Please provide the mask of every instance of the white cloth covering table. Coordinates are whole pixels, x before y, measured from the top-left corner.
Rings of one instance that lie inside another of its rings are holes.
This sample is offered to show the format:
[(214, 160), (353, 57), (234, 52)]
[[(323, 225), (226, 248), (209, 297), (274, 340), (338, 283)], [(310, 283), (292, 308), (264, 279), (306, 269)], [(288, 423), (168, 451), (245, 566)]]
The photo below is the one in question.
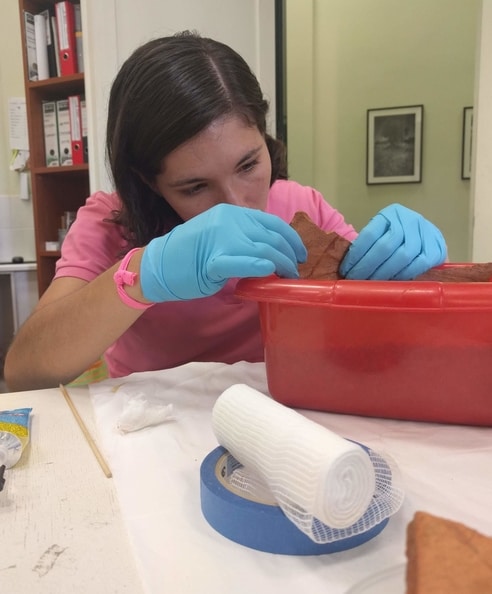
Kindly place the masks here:
[[(267, 394), (265, 365), (240, 362), (231, 366), (218, 363), (192, 363), (172, 370), (136, 374), (119, 380), (109, 380), (90, 387), (101, 445), (112, 470), (124, 519), (128, 530), (145, 591), (154, 594), (169, 592), (176, 594), (226, 594), (324, 592), (340, 594), (371, 574), (404, 563), (406, 526), (416, 510), (423, 510), (463, 522), (492, 536), (492, 429), (367, 418), (310, 411), (299, 412), (345, 437), (356, 440), (393, 458), (401, 471), (406, 497), (402, 507), (379, 536), (358, 548), (330, 555), (302, 557), (288, 557), (255, 551), (230, 541), (214, 531), (203, 518), (200, 507), (200, 465), (204, 457), (218, 445), (211, 427), (211, 411), (216, 398), (231, 384), (244, 383)], [(173, 405), (173, 420), (132, 433), (122, 434), (115, 428), (124, 406), (124, 398), (115, 390), (119, 385), (125, 390), (145, 390), (164, 403)]]

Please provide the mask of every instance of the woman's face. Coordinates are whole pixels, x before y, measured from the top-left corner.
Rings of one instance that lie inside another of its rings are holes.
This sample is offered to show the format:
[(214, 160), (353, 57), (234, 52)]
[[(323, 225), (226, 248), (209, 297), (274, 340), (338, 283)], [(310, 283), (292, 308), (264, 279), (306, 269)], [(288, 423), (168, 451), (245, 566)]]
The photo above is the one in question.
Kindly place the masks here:
[(236, 116), (229, 116), (215, 121), (206, 129), (170, 153), (162, 162), (161, 173), (156, 176), (153, 187), (161, 194), (181, 218), (186, 221), (217, 204), (225, 203), (263, 210), (266, 206), (271, 176), (271, 160), (264, 138), (255, 126), (247, 125), (244, 120)]

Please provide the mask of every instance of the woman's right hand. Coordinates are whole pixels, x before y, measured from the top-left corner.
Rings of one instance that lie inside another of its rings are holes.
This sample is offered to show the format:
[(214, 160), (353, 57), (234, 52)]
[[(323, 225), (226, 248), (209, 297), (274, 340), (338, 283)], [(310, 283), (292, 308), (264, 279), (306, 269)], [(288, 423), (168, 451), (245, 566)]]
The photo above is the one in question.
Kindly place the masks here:
[(267, 276), (273, 273), (289, 278), (298, 278), (297, 262), (303, 262), (306, 258), (306, 250), (297, 232), (277, 216), (258, 210), (226, 204), (219, 204), (176, 227), (169, 233), (150, 242), (144, 251), (140, 267), (140, 284), (145, 298), (155, 302), (187, 300), (213, 295), (221, 289), (230, 278), (255, 277)]

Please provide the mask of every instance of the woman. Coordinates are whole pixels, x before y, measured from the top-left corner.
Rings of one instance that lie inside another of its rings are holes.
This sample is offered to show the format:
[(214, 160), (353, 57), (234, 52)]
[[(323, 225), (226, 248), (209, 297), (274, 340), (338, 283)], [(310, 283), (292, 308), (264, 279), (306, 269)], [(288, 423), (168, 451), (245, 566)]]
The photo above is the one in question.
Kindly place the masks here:
[(116, 77), (110, 93), (107, 130), (107, 151), (116, 192), (110, 194), (95, 192), (80, 211), (65, 240), (52, 283), (16, 337), (6, 357), (5, 378), (12, 391), (47, 387), (71, 381), (104, 354), (111, 376), (121, 376), (137, 371), (167, 368), (193, 361), (258, 361), (264, 358), (256, 305), (234, 298), (235, 283), (239, 277), (277, 275), (296, 278), (298, 262), (305, 260), (305, 249), (297, 233), (288, 225), (295, 212), (302, 209), (323, 229), (336, 232), (354, 242), (341, 267), (348, 278), (410, 278), (445, 259), (445, 244), (440, 232), (420, 215), (395, 204), (379, 213), (359, 235), (316, 191), (287, 180), (283, 145), (266, 133), (267, 104), (256, 79), (243, 59), (227, 45), (186, 32), (148, 42), (129, 56)]

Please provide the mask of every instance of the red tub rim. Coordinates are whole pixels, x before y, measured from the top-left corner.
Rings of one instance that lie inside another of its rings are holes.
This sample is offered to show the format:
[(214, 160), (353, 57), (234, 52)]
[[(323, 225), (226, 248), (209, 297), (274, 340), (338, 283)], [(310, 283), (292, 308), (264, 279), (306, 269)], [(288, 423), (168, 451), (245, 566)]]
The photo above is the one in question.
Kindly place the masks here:
[[(276, 276), (240, 279), (236, 285), (235, 295), (241, 298), (262, 303), (323, 306), (349, 306), (357, 308), (420, 309), (485, 310), (492, 310), (492, 282), (459, 282), (415, 281), (329, 280), (283, 279)], [(463, 266), (465, 264), (448, 264), (443, 267)]]

